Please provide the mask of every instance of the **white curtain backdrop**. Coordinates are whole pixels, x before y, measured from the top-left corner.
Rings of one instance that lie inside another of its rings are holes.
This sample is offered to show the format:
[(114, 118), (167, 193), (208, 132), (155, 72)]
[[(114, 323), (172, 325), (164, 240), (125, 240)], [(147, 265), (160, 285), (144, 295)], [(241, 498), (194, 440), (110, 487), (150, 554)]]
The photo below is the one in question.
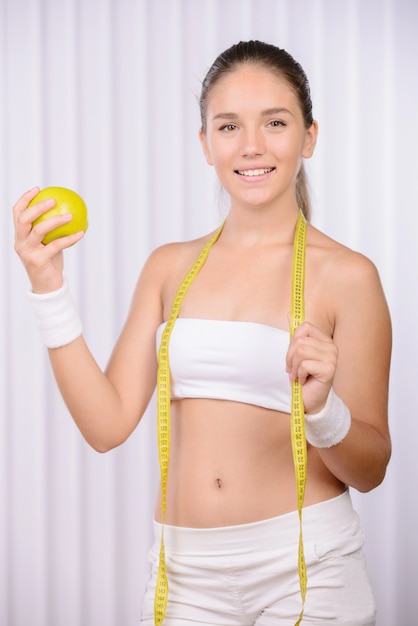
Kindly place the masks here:
[(0, 523), (0, 624), (6, 626), (135, 626), (146, 580), (154, 496), (158, 480), (153, 403), (129, 442), (104, 456), (90, 450), (74, 425), (56, 389), (45, 352), (39, 341), (26, 298), (28, 281), (13, 249), (11, 206), (25, 190), (37, 184), (66, 186), (79, 192), (89, 205), (90, 227), (85, 239), (66, 253), (66, 271), (83, 319), (86, 339), (100, 364), (104, 367), (124, 321), (138, 272), (151, 250), (161, 243), (203, 235), (220, 222), (223, 203), (211, 170), (204, 161), (197, 138), (199, 119), (196, 99), (203, 76), (218, 52), (241, 39), (259, 38), (286, 48), (301, 62), (310, 77), (315, 116), (319, 120), (320, 136), (316, 153), (308, 165), (314, 202), (314, 223), (331, 236), (370, 257), (378, 266), (392, 315), (394, 335), (390, 404), (393, 455), (384, 484), (370, 494), (352, 494), (368, 535), (367, 554), (378, 602), (378, 626), (409, 626), (416, 622), (416, 569), (418, 565), (415, 443), (418, 433), (418, 332), (416, 215), (418, 208), (418, 2), (411, 0), (0, 0)]

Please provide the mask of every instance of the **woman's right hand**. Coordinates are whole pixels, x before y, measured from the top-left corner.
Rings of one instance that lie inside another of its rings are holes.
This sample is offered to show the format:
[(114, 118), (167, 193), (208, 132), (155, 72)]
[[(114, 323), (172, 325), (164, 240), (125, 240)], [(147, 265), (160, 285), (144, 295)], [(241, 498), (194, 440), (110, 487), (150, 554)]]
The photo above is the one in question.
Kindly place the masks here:
[(29, 204), (39, 191), (39, 187), (35, 187), (21, 196), (13, 208), (15, 232), (15, 250), (22, 262), (28, 275), (34, 293), (48, 293), (59, 289), (63, 283), (62, 273), (63, 269), (63, 250), (73, 245), (83, 237), (83, 232), (59, 238), (45, 245), (41, 242), (46, 234), (57, 227), (69, 222), (72, 218), (71, 214), (57, 215), (38, 223), (32, 228), (32, 222), (54, 206), (55, 202), (52, 198), (39, 202), (28, 208)]

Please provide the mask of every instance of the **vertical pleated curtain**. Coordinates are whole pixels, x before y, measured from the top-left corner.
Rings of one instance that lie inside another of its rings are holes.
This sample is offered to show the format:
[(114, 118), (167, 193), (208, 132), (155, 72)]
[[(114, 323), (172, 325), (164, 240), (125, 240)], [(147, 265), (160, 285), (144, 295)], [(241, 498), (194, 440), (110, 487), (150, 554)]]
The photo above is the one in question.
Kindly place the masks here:
[(38, 339), (27, 301), (28, 280), (13, 250), (12, 205), (31, 186), (61, 185), (79, 191), (89, 207), (90, 227), (85, 240), (66, 252), (65, 269), (83, 320), (85, 337), (100, 365), (104, 367), (124, 321), (138, 273), (151, 250), (163, 243), (202, 235), (221, 222), (226, 201), (202, 155), (197, 136), (199, 121), (197, 98), (202, 77), (218, 52), (241, 39), (259, 38), (286, 48), (301, 62), (310, 77), (315, 116), (321, 129), (318, 147), (308, 166), (314, 205), (314, 223), (331, 236), (369, 256), (377, 264), (393, 317), (394, 345), (390, 398), (390, 416), (394, 450), (385, 482), (371, 494), (352, 494), (368, 535), (367, 554), (378, 601), (378, 626), (409, 626), (416, 615), (417, 520), (415, 443), (418, 432), (418, 332), (416, 215), (418, 210), (418, 2), (409, 0), (0, 0), (0, 624), (6, 626), (132, 626), (137, 623), (147, 574), (147, 555), (152, 535), (153, 504), (158, 482), (153, 401), (136, 432), (122, 447), (102, 456), (88, 447), (74, 425), (56, 389), (45, 352)]

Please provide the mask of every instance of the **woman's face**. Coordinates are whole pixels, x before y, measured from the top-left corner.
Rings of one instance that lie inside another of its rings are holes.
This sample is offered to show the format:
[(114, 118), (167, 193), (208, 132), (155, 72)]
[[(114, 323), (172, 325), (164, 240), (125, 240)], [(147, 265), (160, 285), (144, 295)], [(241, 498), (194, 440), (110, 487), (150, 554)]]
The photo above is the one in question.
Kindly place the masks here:
[(214, 85), (208, 96), (206, 133), (199, 133), (203, 149), (208, 163), (214, 166), (220, 181), (231, 197), (232, 207), (237, 204), (256, 207), (282, 205), (289, 202), (296, 206), (295, 184), (302, 158), (308, 158), (313, 154), (317, 133), (316, 121), (309, 129), (306, 128), (298, 98), (286, 80), (270, 70), (255, 64), (243, 64), (233, 71), (225, 75)]

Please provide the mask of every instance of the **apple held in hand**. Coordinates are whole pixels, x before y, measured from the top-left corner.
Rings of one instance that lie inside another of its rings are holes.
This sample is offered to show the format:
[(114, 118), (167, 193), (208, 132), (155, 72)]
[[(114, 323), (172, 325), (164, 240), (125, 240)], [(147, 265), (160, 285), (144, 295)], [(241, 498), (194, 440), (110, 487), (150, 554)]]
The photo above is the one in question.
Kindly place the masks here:
[(30, 203), (29, 206), (50, 198), (54, 199), (56, 203), (54, 207), (43, 214), (33, 222), (32, 227), (41, 222), (51, 217), (62, 214), (71, 213), (73, 217), (71, 221), (54, 229), (45, 236), (41, 242), (45, 245), (58, 238), (79, 232), (80, 231), (86, 232), (88, 225), (88, 219), (87, 208), (82, 198), (76, 193), (69, 189), (61, 187), (49, 187), (40, 191)]

